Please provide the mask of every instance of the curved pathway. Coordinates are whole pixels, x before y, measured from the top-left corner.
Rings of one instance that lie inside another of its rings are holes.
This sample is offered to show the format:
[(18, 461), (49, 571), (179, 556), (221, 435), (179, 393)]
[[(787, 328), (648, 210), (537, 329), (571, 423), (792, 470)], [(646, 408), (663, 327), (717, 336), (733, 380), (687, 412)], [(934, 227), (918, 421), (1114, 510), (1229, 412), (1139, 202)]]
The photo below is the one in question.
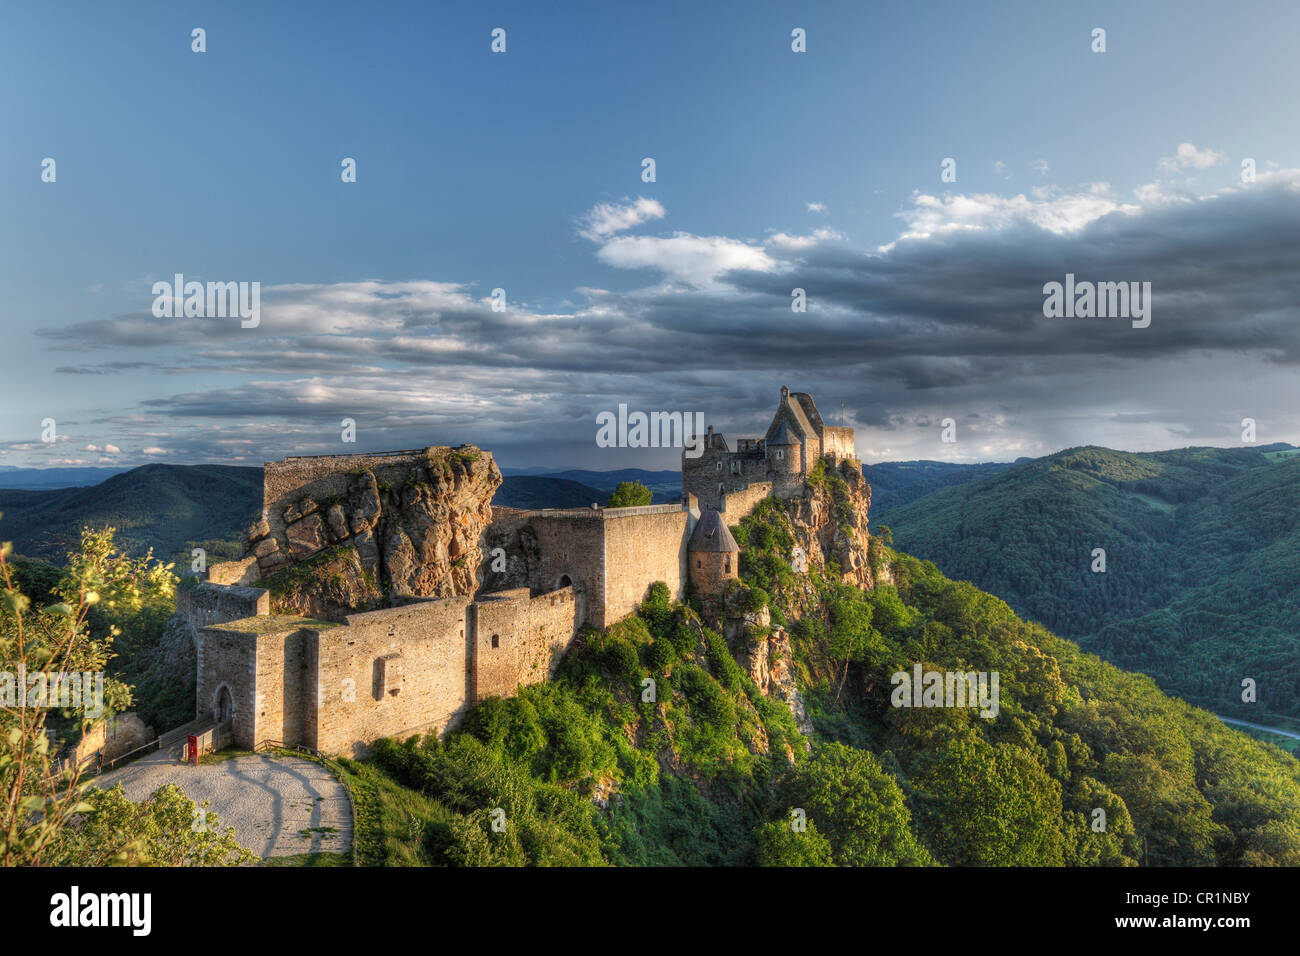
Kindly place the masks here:
[(351, 853), (352, 839), (352, 811), (347, 792), (339, 781), (320, 764), (298, 757), (243, 753), (197, 766), (180, 762), (160, 750), (91, 780), (92, 785), (107, 789), (121, 783), (128, 799), (139, 803), (164, 784), (175, 783), (197, 804), (208, 801), (208, 812), (215, 812), (220, 830), (234, 826), (236, 841), (261, 857), (288, 856), (312, 852)]

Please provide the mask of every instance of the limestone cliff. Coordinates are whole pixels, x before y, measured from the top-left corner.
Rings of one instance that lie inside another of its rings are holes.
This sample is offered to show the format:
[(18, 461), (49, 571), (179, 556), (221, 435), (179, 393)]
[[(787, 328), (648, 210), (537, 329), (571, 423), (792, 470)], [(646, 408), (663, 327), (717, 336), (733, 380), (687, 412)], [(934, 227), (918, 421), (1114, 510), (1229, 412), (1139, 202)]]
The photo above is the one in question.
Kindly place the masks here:
[(801, 733), (811, 736), (813, 727), (792, 669), (794, 654), (788, 632), (781, 626), (772, 626), (770, 610), (766, 605), (753, 610), (753, 592), (743, 585), (737, 584), (729, 588), (724, 599), (723, 634), (737, 662), (746, 670), (761, 694), (783, 702), (788, 706)]
[(804, 496), (788, 501), (788, 511), (797, 542), (810, 565), (823, 567), (829, 562), (838, 567), (843, 582), (870, 589), (876, 584), (869, 556), (868, 516), (871, 499), (871, 489), (855, 460), (845, 460), (836, 468), (820, 463), (807, 478)]
[(287, 497), (249, 531), (249, 552), (257, 559), (263, 587), (270, 589), (273, 611), (337, 620), (347, 613), (392, 604), (408, 597), (447, 597), (474, 593), (481, 556), (479, 540), (492, 519), (491, 500), (503, 478), (491, 455), (469, 445), (455, 448), (430, 448), (421, 453), (385, 457), (343, 473), (325, 472)]

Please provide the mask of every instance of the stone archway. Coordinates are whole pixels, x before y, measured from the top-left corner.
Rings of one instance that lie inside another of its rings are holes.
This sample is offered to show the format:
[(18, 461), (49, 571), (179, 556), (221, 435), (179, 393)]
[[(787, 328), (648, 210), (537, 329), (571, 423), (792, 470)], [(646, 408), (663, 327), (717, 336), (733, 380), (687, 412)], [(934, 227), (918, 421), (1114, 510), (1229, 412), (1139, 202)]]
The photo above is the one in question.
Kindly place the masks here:
[(556, 581), (552, 589), (553, 590), (559, 590), (573, 585), (572, 577), (566, 573), (560, 576)]
[(219, 723), (224, 723), (233, 719), (234, 713), (234, 705), (233, 696), (228, 685), (223, 682), (218, 689), (214, 699), (213, 714), (215, 720)]

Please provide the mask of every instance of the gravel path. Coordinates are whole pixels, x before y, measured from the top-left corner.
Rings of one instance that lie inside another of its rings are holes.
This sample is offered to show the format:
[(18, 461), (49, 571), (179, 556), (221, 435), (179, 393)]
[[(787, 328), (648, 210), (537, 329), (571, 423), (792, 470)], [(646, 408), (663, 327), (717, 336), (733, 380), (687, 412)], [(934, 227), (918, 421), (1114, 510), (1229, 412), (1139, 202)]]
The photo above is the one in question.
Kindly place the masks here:
[(216, 813), (220, 830), (235, 827), (235, 840), (261, 857), (286, 856), (311, 852), (350, 853), (352, 841), (352, 811), (345, 788), (322, 765), (299, 757), (243, 754), (200, 766), (186, 765), (161, 752), (156, 752), (94, 779), (94, 785), (108, 789), (120, 782), (128, 799), (139, 803), (168, 782), (176, 784), (197, 804), (208, 801), (208, 811)]

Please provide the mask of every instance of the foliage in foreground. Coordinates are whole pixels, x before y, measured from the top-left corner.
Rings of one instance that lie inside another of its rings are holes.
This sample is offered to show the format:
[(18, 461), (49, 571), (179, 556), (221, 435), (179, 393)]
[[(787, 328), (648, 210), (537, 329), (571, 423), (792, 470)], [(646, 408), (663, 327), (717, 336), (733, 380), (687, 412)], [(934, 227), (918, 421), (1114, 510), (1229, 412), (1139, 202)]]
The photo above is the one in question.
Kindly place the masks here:
[[(170, 569), (148, 556), (133, 560), (114, 549), (112, 528), (97, 532), (86, 529), (79, 550), (69, 554), (67, 568), (56, 581), (42, 581), (35, 602), (10, 564), (11, 544), (0, 547), (0, 865), (40, 865), (45, 854), (77, 818), (95, 813), (98, 805), (89, 795), (79, 767), (59, 768), (48, 731), (73, 740), (131, 704), (131, 688), (107, 675), (102, 679), (102, 699), (94, 689), (36, 698), (37, 688), (58, 686), (57, 677), (75, 674), (103, 675), (112, 654), (112, 641), (123, 633), (116, 621), (158, 601), (170, 599), (176, 580)], [(107, 629), (97, 634), (91, 626), (96, 620)], [(26, 674), (25, 686), (19, 688), (19, 674)], [(91, 616), (97, 605), (102, 608), (97, 619)]]

